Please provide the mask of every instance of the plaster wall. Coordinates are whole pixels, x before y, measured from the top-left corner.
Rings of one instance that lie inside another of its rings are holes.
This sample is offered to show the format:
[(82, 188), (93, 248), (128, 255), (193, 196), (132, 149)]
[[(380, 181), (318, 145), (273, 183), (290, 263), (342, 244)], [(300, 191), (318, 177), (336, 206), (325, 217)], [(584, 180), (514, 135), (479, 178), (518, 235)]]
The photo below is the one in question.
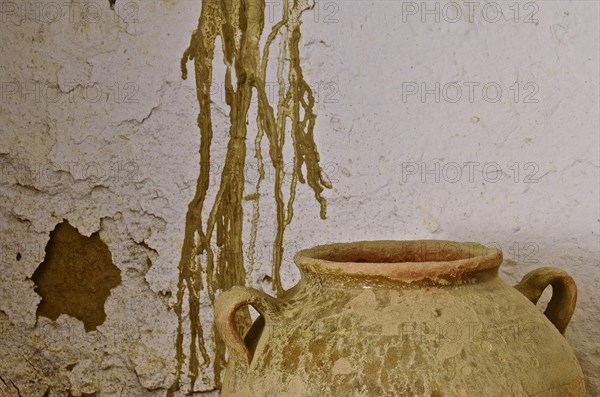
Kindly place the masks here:
[[(599, 148), (599, 2), (585, 1), (474, 2), (349, 1), (323, 0), (304, 15), (301, 53), (306, 80), (312, 83), (318, 103), (315, 133), (323, 167), (334, 187), (324, 193), (328, 200), (328, 219), (322, 222), (312, 191), (301, 185), (294, 220), (287, 230), (283, 271), (284, 287), (291, 287), (299, 278), (291, 258), (296, 250), (321, 243), (373, 239), (444, 239), (479, 242), (502, 247), (506, 259), (500, 275), (511, 284), (537, 266), (556, 266), (571, 272), (579, 287), (579, 304), (566, 335), (586, 374), (589, 396), (600, 395)], [(0, 0), (0, 348), (0, 396), (164, 396), (173, 379), (177, 320), (172, 309), (177, 289), (177, 269), (187, 206), (194, 193), (198, 169), (199, 132), (196, 125), (197, 105), (193, 78), (181, 81), (179, 60), (197, 23), (201, 2), (188, 0), (117, 1), (113, 12), (107, 0), (74, 3), (48, 0), (18, 2)], [(85, 237), (98, 232), (121, 272), (121, 282), (105, 301), (106, 322), (87, 333), (81, 321), (63, 314), (55, 321), (35, 315), (41, 299), (31, 278), (42, 261), (51, 231), (65, 219)], [(267, 173), (255, 262), (247, 283), (270, 292), (270, 250), (274, 234), (273, 206)], [(226, 105), (217, 73), (214, 96), (216, 127), (213, 182), (218, 181), (226, 134)], [(269, 24), (281, 12), (281, 0), (268, 1)], [(200, 313), (208, 333), (212, 324), (212, 310), (205, 304)], [(246, 174), (248, 193), (252, 193), (257, 174), (251, 165)], [(216, 395), (211, 382), (197, 385), (198, 395)], [(252, 206), (246, 207), (247, 230)]]

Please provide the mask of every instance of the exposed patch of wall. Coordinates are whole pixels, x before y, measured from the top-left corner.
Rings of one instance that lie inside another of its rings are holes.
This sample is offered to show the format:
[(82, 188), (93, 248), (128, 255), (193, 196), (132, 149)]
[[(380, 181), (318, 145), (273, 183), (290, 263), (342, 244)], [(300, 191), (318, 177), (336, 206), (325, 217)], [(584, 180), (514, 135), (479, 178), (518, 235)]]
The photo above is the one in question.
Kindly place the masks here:
[(62, 314), (67, 314), (83, 322), (86, 331), (96, 330), (98, 326), (104, 323), (106, 316), (104, 305), (112, 289), (118, 286), (121, 282), (120, 270), (112, 262), (111, 253), (105, 243), (101, 240), (98, 232), (93, 233), (90, 237), (83, 236), (72, 226), (66, 221), (62, 221), (50, 234), (50, 239), (45, 249), (46, 255), (44, 260), (33, 274), (32, 279), (36, 285), (35, 290), (42, 298), (37, 311), (37, 316), (43, 316), (55, 320)]

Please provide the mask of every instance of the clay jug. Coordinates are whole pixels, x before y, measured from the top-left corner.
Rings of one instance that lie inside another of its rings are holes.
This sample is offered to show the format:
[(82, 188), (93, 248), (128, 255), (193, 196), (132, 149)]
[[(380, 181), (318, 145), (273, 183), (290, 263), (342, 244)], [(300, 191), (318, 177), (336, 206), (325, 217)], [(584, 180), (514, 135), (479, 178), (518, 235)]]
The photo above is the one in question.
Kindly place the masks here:
[[(583, 375), (574, 353), (563, 335), (575, 308), (577, 292), (573, 279), (564, 271), (553, 268), (540, 268), (529, 273), (513, 288), (497, 277), (502, 258), (501, 251), (473, 243), (425, 240), (421, 241), (374, 241), (324, 245), (296, 253), (295, 261), (301, 273), (301, 281), (277, 299), (255, 289), (236, 287), (220, 295), (216, 303), (216, 324), (220, 335), (231, 352), (222, 387), (222, 397), (281, 396), (361, 396), (500, 397), (513, 396), (560, 397), (585, 395)], [(237, 331), (234, 314), (243, 305), (252, 305), (260, 314), (243, 340)], [(552, 285), (552, 297), (544, 313), (534, 306), (548, 285)]]

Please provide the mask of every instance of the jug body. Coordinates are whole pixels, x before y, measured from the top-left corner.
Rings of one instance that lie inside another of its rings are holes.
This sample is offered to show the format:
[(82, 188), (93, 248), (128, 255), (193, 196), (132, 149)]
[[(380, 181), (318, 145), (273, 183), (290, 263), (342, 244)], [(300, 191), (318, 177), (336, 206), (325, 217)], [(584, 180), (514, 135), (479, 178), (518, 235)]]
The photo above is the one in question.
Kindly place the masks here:
[[(216, 312), (217, 327), (231, 351), (222, 389), (222, 396), (468, 396), (530, 396), (557, 397), (585, 395), (583, 375), (573, 352), (562, 334), (571, 317), (576, 301), (576, 285), (567, 274), (557, 269), (543, 268), (530, 273), (514, 288), (497, 277), (502, 258), (501, 252), (478, 244), (426, 240), (422, 241), (384, 241), (332, 244), (298, 252), (295, 259), (302, 275), (301, 281), (278, 299), (252, 289), (236, 287), (218, 297)], [(262, 314), (243, 339), (235, 330), (235, 310), (249, 303)], [(545, 315), (533, 305), (548, 285), (552, 285), (554, 294)]]

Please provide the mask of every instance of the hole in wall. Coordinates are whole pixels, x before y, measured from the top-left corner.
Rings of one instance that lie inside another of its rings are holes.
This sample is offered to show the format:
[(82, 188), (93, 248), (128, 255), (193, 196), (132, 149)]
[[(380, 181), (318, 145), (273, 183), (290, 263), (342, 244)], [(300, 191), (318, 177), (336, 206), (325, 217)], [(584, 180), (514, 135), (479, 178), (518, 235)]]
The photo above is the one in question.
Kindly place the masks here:
[(109, 0), (110, 9), (113, 10), (114, 10), (114, 6), (116, 2), (116, 0)]
[(80, 234), (78, 230), (65, 220), (55, 227), (46, 246), (44, 260), (35, 271), (32, 278), (36, 285), (35, 290), (42, 298), (37, 310), (37, 316), (46, 317), (54, 321), (62, 314), (67, 314), (83, 322), (86, 332), (93, 331), (106, 320), (104, 305), (112, 289), (121, 284), (121, 272), (112, 262), (112, 257), (107, 245), (101, 239), (98, 232), (93, 233), (89, 238)]

